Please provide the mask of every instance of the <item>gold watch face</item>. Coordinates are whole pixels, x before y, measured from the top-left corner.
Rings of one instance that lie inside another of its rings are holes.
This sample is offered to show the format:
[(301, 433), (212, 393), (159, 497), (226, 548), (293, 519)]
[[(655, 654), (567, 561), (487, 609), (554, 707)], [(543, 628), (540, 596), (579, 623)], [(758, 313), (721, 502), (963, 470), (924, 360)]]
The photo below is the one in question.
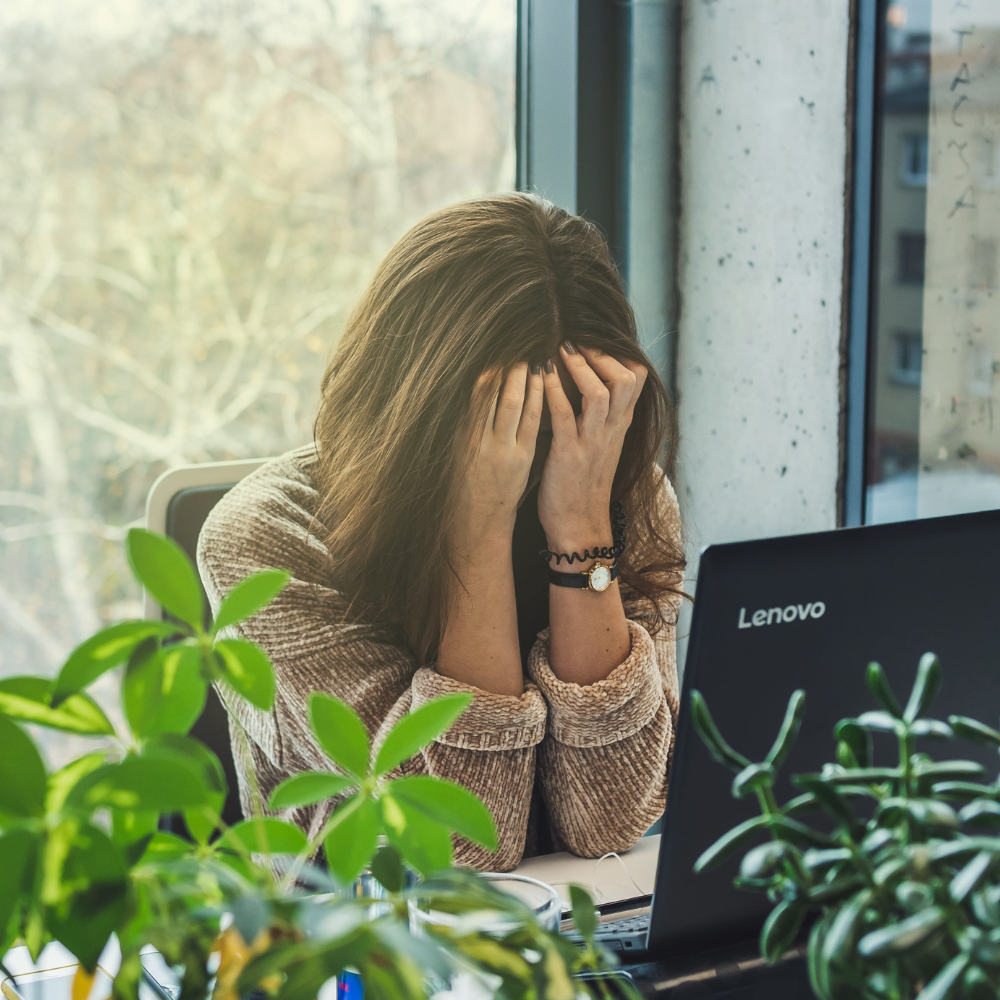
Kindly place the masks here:
[(611, 568), (602, 564), (597, 564), (590, 570), (589, 577), (589, 583), (590, 589), (598, 592), (602, 592), (608, 589), (612, 581), (611, 576)]

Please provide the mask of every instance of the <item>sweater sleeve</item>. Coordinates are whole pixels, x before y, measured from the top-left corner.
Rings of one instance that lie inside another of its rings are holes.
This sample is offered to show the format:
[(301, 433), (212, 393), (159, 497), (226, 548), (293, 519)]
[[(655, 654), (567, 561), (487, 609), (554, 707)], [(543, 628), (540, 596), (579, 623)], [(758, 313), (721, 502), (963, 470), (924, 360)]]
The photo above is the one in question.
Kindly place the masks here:
[[(541, 633), (529, 656), (528, 671), (549, 706), (548, 735), (539, 749), (539, 776), (556, 840), (573, 853), (591, 858), (631, 848), (662, 813), (665, 805), (669, 761), (673, 746), (679, 699), (675, 651), (674, 626), (679, 599), (671, 600), (663, 610), (664, 624), (654, 636), (637, 620), (641, 598), (623, 588), (623, 599), (631, 641), (630, 655), (603, 680), (584, 686), (558, 680), (549, 663), (549, 629)], [(679, 514), (676, 495), (666, 478), (660, 496), (663, 522), (679, 540)]]
[[(377, 747), (391, 726), (408, 711), (443, 693), (466, 689), (474, 694), (473, 703), (451, 729), (402, 767), (405, 772), (433, 774), (459, 782), (480, 796), (496, 818), (500, 847), (494, 855), (459, 839), (455, 861), (477, 867), (511, 868), (523, 853), (538, 745), (545, 734), (547, 707), (536, 686), (529, 683), (520, 697), (501, 696), (461, 685), (428, 667), (418, 669), (405, 649), (373, 639), (365, 630), (341, 624), (342, 598), (328, 583), (329, 557), (314, 529), (315, 491), (301, 467), (285, 458), (269, 464), (236, 486), (211, 513), (199, 537), (198, 564), (213, 610), (240, 579), (267, 566), (286, 568), (294, 575), (274, 602), (233, 631), (264, 648), (275, 666), (276, 694), (273, 710), (263, 713), (225, 689), (220, 692), (228, 708), (244, 812), (255, 799), (263, 803), (282, 779), (306, 769), (337, 770), (316, 742), (308, 725), (308, 698), (313, 691), (327, 692), (349, 703), (363, 719)], [(337, 800), (323, 806), (285, 811), (283, 815), (313, 833), (319, 831)]]

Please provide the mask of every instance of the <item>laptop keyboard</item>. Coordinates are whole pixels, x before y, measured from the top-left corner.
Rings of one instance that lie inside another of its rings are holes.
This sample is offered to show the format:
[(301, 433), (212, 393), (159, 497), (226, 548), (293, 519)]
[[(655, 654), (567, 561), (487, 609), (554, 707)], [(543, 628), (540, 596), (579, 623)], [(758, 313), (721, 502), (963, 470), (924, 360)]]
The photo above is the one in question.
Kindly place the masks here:
[[(622, 954), (645, 951), (650, 921), (650, 912), (599, 923), (595, 937), (608, 949)], [(583, 943), (578, 933), (570, 931), (567, 936), (571, 941)]]

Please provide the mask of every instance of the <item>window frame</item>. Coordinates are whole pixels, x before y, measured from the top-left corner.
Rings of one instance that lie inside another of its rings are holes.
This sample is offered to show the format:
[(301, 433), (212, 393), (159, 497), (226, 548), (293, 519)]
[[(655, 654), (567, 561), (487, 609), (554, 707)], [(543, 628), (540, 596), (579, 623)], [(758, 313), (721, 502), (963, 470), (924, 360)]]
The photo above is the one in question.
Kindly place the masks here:
[(620, 268), (628, 274), (628, 171), (632, 26), (632, 6), (599, 0), (517, 0), (516, 144), (518, 190), (536, 192), (572, 213), (583, 215), (602, 229)]
[(882, 170), (881, 135), (877, 129), (881, 114), (881, 83), (883, 71), (884, 31), (881, 0), (856, 0), (853, 45), (853, 118), (851, 162), (851, 190), (848, 215), (850, 259), (846, 270), (849, 286), (845, 291), (846, 311), (844, 409), (842, 436), (841, 509), (840, 524), (847, 527), (866, 524), (866, 473), (868, 453), (868, 426), (871, 409), (870, 390), (875, 363), (875, 339), (871, 334), (875, 319), (878, 246), (877, 186)]

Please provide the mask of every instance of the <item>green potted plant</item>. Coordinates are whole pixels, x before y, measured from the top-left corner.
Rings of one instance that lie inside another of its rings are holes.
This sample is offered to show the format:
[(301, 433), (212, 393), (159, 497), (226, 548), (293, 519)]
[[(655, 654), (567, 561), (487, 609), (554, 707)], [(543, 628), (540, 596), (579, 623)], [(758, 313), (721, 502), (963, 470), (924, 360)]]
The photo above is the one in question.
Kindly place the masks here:
[[(770, 838), (745, 852), (735, 882), (739, 888), (766, 893), (774, 906), (761, 932), (760, 948), (767, 961), (776, 961), (798, 936), (806, 920), (813, 920), (808, 941), (808, 970), (812, 989), (819, 999), (860, 998), (878, 1000), (945, 1000), (950, 997), (995, 998), (1000, 991), (1000, 783), (985, 779), (982, 764), (960, 759), (935, 760), (917, 748), (926, 740), (949, 741), (957, 737), (1000, 749), (1000, 732), (973, 719), (955, 715), (945, 721), (926, 716), (941, 682), (941, 666), (934, 654), (924, 654), (905, 707), (899, 703), (878, 663), (869, 664), (866, 681), (879, 707), (836, 725), (836, 759), (816, 773), (794, 775), (792, 782), (802, 793), (780, 805), (773, 791), (777, 774), (801, 727), (806, 696), (799, 690), (791, 696), (781, 729), (764, 761), (752, 762), (726, 743), (699, 692), (692, 692), (690, 708), (697, 731), (714, 758), (736, 773), (731, 790), (736, 798), (756, 796), (761, 814), (738, 825), (705, 851), (695, 864), (698, 872), (716, 866), (763, 835)], [(891, 766), (875, 766), (871, 736), (879, 734), (896, 742), (896, 762)], [(827, 824), (819, 830), (803, 822), (803, 816), (825, 813)]]
[[(102, 630), (74, 650), (54, 680), (29, 675), (0, 679), (0, 957), (20, 938), (35, 959), (49, 940), (61, 941), (80, 961), (73, 999), (86, 997), (98, 959), (113, 934), (121, 945), (122, 961), (113, 986), (116, 996), (135, 999), (142, 974), (140, 950), (154, 944), (181, 979), (180, 1000), (235, 997), (261, 990), (285, 1000), (308, 999), (346, 966), (359, 970), (370, 997), (424, 997), (427, 972), (471, 968), (503, 996), (573, 998), (582, 992), (573, 972), (604, 967), (609, 958), (594, 945), (594, 912), (589, 896), (574, 888), (574, 914), (588, 944), (581, 950), (540, 927), (521, 903), (451, 865), (453, 832), (493, 850), (498, 835), (482, 801), (455, 783), (428, 776), (388, 778), (391, 771), (449, 728), (472, 698), (463, 694), (438, 698), (400, 720), (374, 756), (364, 724), (347, 704), (319, 692), (309, 700), (310, 726), (331, 760), (331, 769), (294, 775), (273, 791), (272, 811), (346, 796), (319, 834), (310, 841), (299, 827), (261, 812), (229, 827), (219, 815), (228, 790), (221, 764), (209, 748), (188, 734), (203, 707), (209, 683), (224, 685), (259, 709), (271, 709), (275, 684), (272, 666), (263, 650), (246, 640), (219, 637), (220, 630), (252, 615), (275, 598), (289, 578), (281, 570), (267, 570), (245, 579), (229, 593), (208, 629), (197, 572), (174, 541), (134, 528), (125, 543), (132, 570), (172, 619), (124, 621)], [(408, 870), (454, 912), (468, 915), (464, 933), (414, 938), (407, 927)], [(97, 748), (55, 771), (49, 771), (26, 723), (96, 738)], [(117, 730), (87, 690), (103, 673), (120, 668), (124, 731)], [(499, 937), (480, 931), (475, 913), (507, 913), (509, 930)], [(377, 899), (343, 891), (366, 868), (382, 888)], [(190, 840), (160, 829), (164, 816), (183, 816)], [(326, 868), (314, 862), (320, 846), (325, 847)]]

